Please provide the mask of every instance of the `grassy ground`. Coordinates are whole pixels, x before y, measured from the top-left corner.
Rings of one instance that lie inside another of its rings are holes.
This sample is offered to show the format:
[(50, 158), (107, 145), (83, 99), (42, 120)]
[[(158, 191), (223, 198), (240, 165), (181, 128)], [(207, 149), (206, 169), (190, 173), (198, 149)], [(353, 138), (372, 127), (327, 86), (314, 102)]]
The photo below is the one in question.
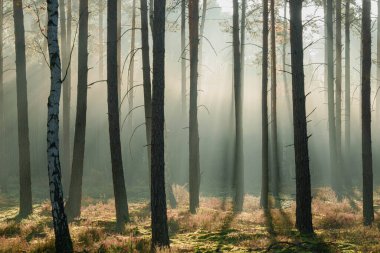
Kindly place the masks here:
[[(244, 212), (237, 214), (232, 213), (229, 201), (224, 202), (218, 198), (201, 198), (201, 207), (196, 215), (189, 214), (187, 207), (188, 198), (185, 189), (177, 186), (174, 191), (179, 203), (178, 209), (168, 209), (168, 221), (172, 248), (171, 252), (380, 252), (380, 216), (376, 213), (376, 221), (374, 226), (369, 228), (361, 226), (361, 214), (362, 210), (359, 193), (355, 192), (338, 202), (335, 196), (329, 189), (319, 189), (314, 195), (313, 201), (314, 221), (316, 235), (312, 237), (301, 237), (294, 228), (295, 203), (291, 200), (283, 200), (280, 209), (272, 209), (270, 213), (266, 214), (259, 208), (259, 198), (251, 196), (246, 196), (245, 201)], [(76, 252), (148, 252), (150, 247), (150, 220), (149, 206), (147, 202), (131, 203), (130, 208), (131, 222), (122, 234), (115, 232), (115, 219), (114, 204), (112, 200), (100, 202), (93, 199), (85, 199), (81, 218), (74, 221), (70, 226), (72, 236)], [(0, 252), (54, 252), (54, 239), (51, 225), (50, 206), (48, 201), (35, 206), (34, 213), (27, 219), (19, 221), (15, 218), (18, 212), (16, 204), (0, 196)], [(376, 205), (380, 205), (380, 199), (376, 198)]]

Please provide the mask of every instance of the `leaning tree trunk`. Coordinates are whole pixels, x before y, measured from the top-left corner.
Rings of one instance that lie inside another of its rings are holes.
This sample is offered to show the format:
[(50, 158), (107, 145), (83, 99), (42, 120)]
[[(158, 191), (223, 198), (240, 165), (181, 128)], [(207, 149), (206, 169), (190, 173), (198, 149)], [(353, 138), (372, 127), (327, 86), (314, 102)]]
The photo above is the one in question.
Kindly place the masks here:
[(113, 0), (108, 0), (107, 17), (107, 23), (108, 27), (107, 32), (107, 91), (108, 111), (109, 133), (112, 171), (113, 184), (115, 199), (117, 226), (117, 230), (122, 230), (124, 226), (125, 222), (129, 221), (129, 217), (127, 197), (125, 184), (121, 150), (119, 112), (119, 95), (118, 90), (119, 84), (118, 67), (118, 45), (119, 41), (118, 30), (119, 29), (118, 16), (114, 14), (118, 12), (118, 3)]
[(268, 202), (269, 180), (269, 170), (268, 137), (268, 109), (267, 100), (268, 78), (268, 17), (268, 0), (263, 0), (263, 42), (262, 65), (262, 178), (261, 201), (261, 205), (264, 209), (268, 209)]
[(22, 0), (13, 0), (14, 25), (16, 57), (16, 75), (17, 97), (18, 127), (19, 162), (20, 170), (19, 176), (20, 180), (20, 204), (19, 217), (25, 217), (32, 212), (31, 176), (30, 161), (30, 151), (28, 117), (28, 106), (27, 89), (26, 68), (25, 45), (25, 32), (24, 27), (23, 4)]
[(181, 96), (182, 110), (182, 114), (185, 115), (187, 109), (186, 102), (186, 59), (187, 55), (186, 50), (186, 0), (181, 0)]
[(87, 95), (88, 73), (88, 20), (89, 16), (88, 7), (88, 0), (81, 0), (79, 10), (80, 15), (79, 22), (78, 60), (78, 76), (77, 99), (77, 105), (75, 129), (74, 140), (73, 159), (69, 195), (66, 207), (67, 216), (71, 219), (80, 216), (81, 212), (82, 184), (84, 160), (85, 144), (86, 129)]
[[(345, 13), (345, 117), (345, 143), (346, 149), (345, 151), (347, 162), (346, 164), (350, 164), (348, 160), (350, 156), (351, 136), (351, 130), (350, 126), (351, 116), (351, 109), (350, 98), (351, 90), (350, 92), (351, 87), (350, 72), (351, 68), (350, 61), (350, 23), (351, 25), (350, 2), (352, 0), (346, 0)], [(380, 75), (380, 70), (379, 73)]]
[(63, 83), (62, 82), (63, 90), (63, 136), (63, 158), (62, 162), (63, 172), (63, 183), (66, 189), (69, 185), (70, 171), (70, 89), (70, 82), (66, 75), (66, 71), (68, 66), (68, 52), (69, 44), (67, 40), (67, 34), (65, 6), (65, 0), (59, 0), (60, 23), (60, 27), (61, 35), (60, 33), (61, 43), (62, 69), (62, 73)]
[(302, 10), (302, 0), (293, 0), (289, 2), (290, 12), (290, 26), (291, 48), (292, 81), (293, 91), (293, 113), (294, 135), (295, 160), (296, 166), (296, 228), (302, 233), (313, 233), (311, 202), (311, 189), (309, 165), (308, 140), (306, 114), (306, 100), (304, 82), (303, 55), (303, 39)]
[(233, 185), (234, 187), (233, 204), (234, 204), (233, 208), (235, 212), (241, 212), (243, 208), (244, 196), (244, 172), (243, 149), (243, 140), (242, 134), (243, 130), (242, 121), (242, 99), (241, 76), (241, 58), (240, 51), (241, 47), (240, 43), (239, 26), (239, 11), (238, 0), (234, 0), (233, 3), (233, 64), (234, 68), (233, 75), (234, 89), (235, 111), (235, 137), (234, 160), (234, 181)]
[(47, 9), (49, 17), (48, 28), (48, 45), (50, 59), (51, 85), (50, 94), (48, 100), (47, 139), (47, 152), (48, 166), (49, 182), (50, 196), (52, 207), (52, 211), (55, 239), (55, 248), (56, 252), (62, 252), (66, 253), (73, 252), (73, 248), (66, 217), (64, 210), (63, 191), (61, 181), (61, 169), (59, 155), (59, 108), (62, 82), (61, 79), (61, 70), (60, 53), (58, 41), (58, 0), (47, 0)]
[(335, 121), (334, 104), (334, 70), (333, 47), (333, 5), (332, 0), (327, 0), (326, 27), (327, 25), (327, 49), (328, 81), (328, 113), (329, 135), (330, 161), (330, 165), (332, 185), (333, 189), (337, 191), (338, 186), (337, 181), (338, 176), (337, 173), (337, 165), (336, 158), (337, 160), (336, 137)]
[(194, 214), (199, 206), (200, 171), (199, 137), (198, 124), (198, 107), (197, 103), (198, 91), (198, 57), (199, 35), (199, 0), (189, 0), (189, 30), (190, 52), (190, 99), (189, 122), (189, 183), (190, 205), (190, 212)]
[(278, 148), (277, 125), (277, 84), (276, 53), (276, 49), (275, 16), (275, 0), (271, 0), (271, 115), (272, 113), (271, 120), (271, 125), (272, 145), (273, 167), (273, 195), (276, 199), (276, 205), (278, 205), (279, 194), (280, 188), (280, 170)]
[(362, 50), (363, 54), (362, 63), (362, 74), (361, 78), (362, 86), (362, 98), (361, 102), (362, 112), (362, 152), (363, 174), (363, 207), (364, 225), (371, 225), (374, 220), (373, 193), (373, 179), (372, 158), (371, 135), (371, 80), (370, 82), (371, 74), (371, 47), (367, 45), (371, 45), (371, 0), (363, 0), (362, 19)]
[(164, 112), (165, 78), (165, 16), (166, 0), (154, 1), (153, 43), (153, 86), (152, 109), (152, 150), (151, 173), (151, 216), (152, 238), (152, 248), (157, 247), (169, 247), (169, 240), (167, 220), (167, 213), (165, 187), (165, 155), (164, 124), (165, 116)]
[(337, 155), (336, 160), (337, 166), (336, 171), (337, 169), (337, 174), (336, 183), (337, 181), (336, 190), (341, 193), (342, 181), (339, 175), (343, 175), (340, 171), (342, 163), (341, 139), (342, 133), (341, 119), (342, 103), (342, 53), (341, 28), (342, 30), (341, 23), (341, 17), (342, 13), (341, 8), (342, 3), (341, 0), (336, 0), (336, 60), (336, 80), (335, 78), (336, 84), (336, 124), (336, 149)]

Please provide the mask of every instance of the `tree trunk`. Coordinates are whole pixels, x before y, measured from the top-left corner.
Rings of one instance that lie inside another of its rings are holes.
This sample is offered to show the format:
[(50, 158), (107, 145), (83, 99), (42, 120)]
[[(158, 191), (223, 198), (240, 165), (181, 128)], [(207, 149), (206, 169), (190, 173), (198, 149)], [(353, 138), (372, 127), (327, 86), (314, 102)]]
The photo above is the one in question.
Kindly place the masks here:
[(275, 29), (276, 31), (275, 22), (276, 22), (275, 17), (275, 0), (271, 0), (271, 116), (271, 126), (272, 144), (273, 166), (273, 195), (276, 199), (276, 206), (278, 202), (280, 187), (280, 169), (278, 153), (278, 148), (277, 125), (277, 83), (276, 52), (276, 36)]
[[(350, 0), (346, 0), (345, 13), (345, 117), (345, 135), (346, 157), (348, 160), (350, 156), (351, 136), (351, 130), (350, 126), (351, 114), (350, 95), (351, 95), (350, 73), (351, 69), (350, 60), (350, 26), (351, 22), (350, 5)], [(351, 164), (348, 161), (347, 159), (347, 164)]]
[(296, 165), (296, 228), (302, 233), (313, 233), (311, 202), (311, 189), (309, 165), (308, 140), (306, 114), (306, 99), (304, 87), (303, 53), (303, 39), (302, 10), (302, 0), (294, 0), (289, 2), (290, 10), (290, 26), (291, 48), (292, 81), (293, 91), (293, 112), (294, 134), (295, 159)]
[[(207, 9), (207, 0), (203, 0), (202, 5), (202, 12), (200, 25), (199, 42), (199, 64), (200, 68), (199, 75), (202, 75), (203, 59), (203, 47), (204, 33), (206, 17)], [(201, 83), (201, 78), (199, 81), (200, 85)]]
[(14, 24), (15, 39), (16, 59), (16, 74), (17, 96), (18, 127), (19, 162), (20, 170), (19, 178), (20, 178), (20, 204), (19, 217), (25, 217), (32, 213), (31, 175), (30, 160), (30, 151), (28, 117), (28, 106), (27, 89), (26, 68), (25, 45), (25, 32), (24, 27), (23, 4), (22, 0), (13, 0)]
[(187, 55), (186, 50), (186, 0), (181, 0), (181, 93), (182, 109), (182, 113), (184, 116), (187, 110), (186, 101), (186, 59)]
[(268, 138), (268, 109), (267, 100), (268, 78), (268, 0), (263, 0), (263, 43), (262, 66), (262, 180), (261, 199), (260, 203), (264, 209), (268, 209), (268, 202), (269, 180), (269, 169)]
[(4, 154), (6, 146), (4, 142), (5, 132), (4, 122), (5, 124), (4, 115), (4, 107), (3, 74), (4, 68), (3, 63), (3, 34), (4, 24), (3, 9), (4, 5), (3, 4), (3, 0), (0, 0), (0, 137), (2, 141), (1, 140), (0, 149), (0, 159), (1, 163), (0, 182), (0, 189), (3, 193), (7, 191), (7, 170), (5, 169), (4, 162), (5, 156)]
[(198, 91), (198, 57), (199, 35), (199, 0), (189, 0), (189, 30), (190, 52), (190, 99), (189, 122), (189, 182), (190, 204), (190, 212), (194, 214), (199, 206), (200, 171), (199, 144), (198, 117), (198, 107), (197, 103)]
[(332, 185), (333, 189), (337, 190), (338, 186), (337, 179), (338, 179), (337, 170), (337, 165), (336, 158), (337, 160), (336, 137), (335, 121), (334, 104), (334, 70), (333, 47), (333, 5), (332, 0), (327, 0), (326, 27), (327, 25), (327, 51), (328, 79), (328, 112), (329, 134), (330, 160), (330, 165)]
[(118, 47), (119, 42), (118, 29), (119, 29), (118, 16), (114, 14), (119, 12), (117, 2), (112, 0), (108, 0), (107, 17), (107, 22), (108, 26), (107, 33), (107, 83), (108, 81), (107, 89), (109, 132), (113, 183), (115, 199), (117, 226), (117, 230), (122, 230), (124, 226), (125, 222), (129, 221), (128, 205), (124, 177), (123, 165), (121, 151), (119, 112), (119, 96), (118, 89), (119, 85), (118, 66), (119, 54)]
[(234, 181), (233, 185), (234, 187), (233, 204), (234, 204), (233, 208), (235, 212), (241, 212), (243, 208), (244, 196), (244, 171), (243, 148), (243, 140), (242, 134), (243, 130), (242, 121), (242, 99), (241, 76), (241, 58), (240, 51), (241, 49), (239, 29), (239, 11), (238, 0), (234, 0), (233, 3), (233, 64), (234, 68), (233, 75), (234, 89), (235, 111), (235, 137), (234, 160)]
[(71, 91), (70, 85), (71, 85), (67, 76), (65, 76), (68, 65), (68, 52), (69, 44), (67, 40), (66, 25), (65, 0), (59, 0), (60, 24), (60, 31), (61, 45), (62, 67), (62, 78), (67, 78), (62, 82), (63, 90), (63, 119), (62, 117), (63, 125), (63, 158), (62, 162), (63, 172), (63, 183), (66, 189), (67, 189), (70, 183), (69, 181), (70, 177), (70, 89)]
[(241, 83), (242, 89), (241, 93), (244, 94), (244, 90), (245, 64), (245, 51), (246, 31), (246, 0), (242, 0), (241, 6), (242, 6), (241, 28), (241, 34), (240, 51), (241, 65), (240, 63), (241, 73)]
[[(119, 120), (120, 122), (121, 108), (121, 86), (122, 82), (121, 69), (121, 23), (121, 9), (122, 5), (121, 4), (121, 0), (116, 0), (117, 2), (117, 10), (116, 14), (117, 20), (117, 56), (116, 54), (117, 62), (117, 67), (116, 65), (117, 71), (117, 81), (118, 101), (118, 107), (120, 111), (119, 114)], [(115, 16), (115, 13), (111, 14)], [(108, 65), (107, 68), (108, 70)]]
[(136, 0), (133, 0), (132, 5), (132, 22), (131, 39), (130, 58), (130, 62), (128, 70), (128, 81), (127, 90), (129, 93), (128, 99), (129, 105), (129, 110), (128, 115), (129, 113), (128, 127), (129, 131), (133, 131), (133, 117), (134, 95), (134, 71), (135, 53), (136, 21)]
[(166, 0), (154, 1), (153, 43), (153, 86), (152, 109), (152, 151), (151, 174), (151, 216), (152, 238), (152, 247), (169, 247), (169, 240), (167, 220), (166, 194), (165, 191), (165, 159), (164, 122), (165, 118), (164, 109), (165, 75), (165, 16)]
[(362, 74), (361, 78), (362, 84), (362, 99), (361, 103), (362, 107), (362, 152), (363, 174), (363, 207), (364, 225), (371, 225), (374, 220), (373, 193), (373, 179), (372, 158), (371, 135), (371, 83), (370, 79), (371, 75), (371, 47), (367, 45), (371, 45), (371, 0), (363, 0), (362, 19), (362, 50), (363, 54), (362, 63)]
[(341, 7), (342, 3), (341, 0), (336, 0), (336, 60), (336, 105), (336, 148), (337, 154), (336, 161), (337, 165), (336, 169), (337, 171), (337, 176), (336, 180), (337, 184), (336, 189), (340, 193), (342, 189), (342, 181), (340, 175), (344, 175), (341, 172), (342, 157), (341, 144), (341, 138), (342, 134), (341, 132), (342, 128), (341, 123), (342, 99), (342, 55), (341, 28), (342, 30), (341, 23), (341, 18), (342, 14)]
[(47, 139), (47, 153), (48, 165), (49, 185), (55, 238), (55, 248), (56, 252), (61, 252), (68, 253), (73, 252), (73, 248), (66, 217), (64, 210), (63, 193), (61, 181), (61, 169), (59, 155), (59, 108), (62, 82), (61, 79), (61, 69), (60, 54), (58, 42), (58, 0), (47, 0), (47, 9), (49, 17), (48, 35), (48, 44), (50, 60), (51, 82), (51, 87), (48, 102)]
[(103, 77), (104, 65), (104, 38), (103, 33), (104, 35), (103, 22), (103, 17), (104, 5), (103, 0), (99, 0), (98, 2), (99, 16), (99, 32), (98, 30), (99, 36), (99, 79), (100, 81)]
[(89, 16), (88, 7), (88, 0), (81, 0), (79, 10), (80, 15), (79, 22), (78, 60), (78, 76), (77, 99), (77, 105), (75, 129), (74, 142), (73, 160), (70, 184), (69, 196), (66, 207), (66, 211), (69, 219), (79, 217), (81, 212), (82, 184), (84, 160), (86, 130), (87, 94), (88, 74), (88, 20)]
[(152, 114), (151, 79), (150, 70), (151, 72), (150, 63), (149, 37), (148, 26), (148, 11), (147, 0), (140, 0), (141, 20), (141, 33), (142, 61), (143, 79), (144, 101), (145, 117), (146, 131), (146, 135), (148, 155), (148, 159), (149, 171), (151, 167), (151, 140), (152, 118), (151, 120)]

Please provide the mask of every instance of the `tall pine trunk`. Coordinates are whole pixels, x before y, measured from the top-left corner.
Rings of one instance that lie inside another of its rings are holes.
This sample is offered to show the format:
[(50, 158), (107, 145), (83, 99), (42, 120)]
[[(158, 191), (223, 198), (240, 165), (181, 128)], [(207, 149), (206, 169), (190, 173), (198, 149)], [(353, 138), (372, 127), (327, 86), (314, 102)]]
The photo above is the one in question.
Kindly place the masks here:
[(341, 0), (336, 0), (336, 51), (335, 49), (336, 57), (336, 80), (335, 78), (336, 84), (336, 112), (336, 149), (337, 155), (336, 160), (337, 168), (336, 166), (337, 173), (336, 184), (336, 190), (341, 194), (342, 186), (342, 181), (340, 175), (342, 175), (341, 171), (342, 159), (341, 143), (342, 129), (341, 123), (342, 101), (342, 51), (341, 28), (342, 30), (341, 23), (341, 19), (342, 14), (341, 7), (342, 3)]
[(22, 0), (13, 0), (14, 25), (16, 57), (16, 75), (17, 97), (18, 127), (19, 166), (20, 170), (19, 176), (20, 180), (20, 204), (19, 217), (25, 217), (32, 212), (31, 176), (30, 159), (29, 127), (28, 118), (28, 105), (27, 90), (26, 67), (25, 44), (24, 16), (23, 13), (23, 4)]
[(182, 114), (185, 115), (187, 110), (186, 101), (186, 59), (187, 55), (186, 50), (186, 0), (181, 0), (181, 96), (182, 110)]
[[(204, 34), (206, 18), (207, 8), (207, 0), (203, 0), (202, 5), (202, 12), (200, 25), (199, 42), (199, 63), (200, 69), (199, 74), (202, 75), (203, 59), (203, 48)], [(201, 80), (198, 82), (201, 83)]]
[(199, 35), (199, 0), (189, 0), (189, 30), (190, 52), (190, 99), (189, 122), (189, 182), (190, 204), (190, 212), (194, 214), (199, 206), (200, 171), (199, 144), (198, 117), (198, 57)]
[(47, 136), (47, 154), (48, 164), (49, 186), (55, 237), (55, 248), (56, 252), (61, 252), (68, 253), (73, 252), (73, 248), (66, 217), (64, 209), (63, 193), (61, 179), (61, 170), (59, 154), (59, 108), (62, 82), (61, 79), (61, 70), (60, 53), (58, 41), (58, 0), (47, 0), (48, 21), (48, 43), (51, 77), (51, 85), (50, 94), (48, 100)]
[(63, 173), (63, 183), (66, 189), (69, 185), (70, 169), (70, 106), (70, 92), (71, 94), (70, 82), (66, 75), (66, 71), (68, 66), (68, 52), (69, 44), (67, 40), (66, 14), (65, 7), (65, 0), (59, 0), (60, 30), (61, 46), (62, 68), (62, 78), (66, 78), (65, 79), (62, 84), (63, 88), (63, 119), (62, 117), (63, 125), (63, 157), (62, 161)]
[(246, 4), (246, 0), (242, 0), (241, 6), (242, 8), (241, 25), (241, 34), (240, 39), (241, 37), (240, 46), (240, 54), (241, 62), (240, 66), (241, 70), (241, 80), (242, 90), (242, 94), (244, 94), (245, 68), (245, 51), (246, 31)]
[(372, 158), (371, 135), (371, 79), (371, 47), (368, 45), (371, 45), (371, 0), (363, 0), (362, 19), (362, 50), (363, 54), (362, 63), (362, 74), (361, 78), (362, 86), (362, 97), (361, 101), (362, 113), (362, 152), (363, 174), (363, 207), (364, 225), (371, 225), (374, 220), (373, 193), (373, 177)]
[(350, 102), (351, 88), (350, 72), (351, 68), (350, 59), (350, 26), (351, 22), (350, 5), (350, 0), (346, 0), (345, 13), (345, 143), (346, 149), (345, 151), (347, 162), (346, 164), (350, 164), (348, 160), (350, 156), (351, 136), (351, 129), (350, 125), (351, 117), (351, 106)]
[(129, 113), (128, 111), (129, 116), (128, 125), (129, 131), (133, 131), (133, 117), (134, 95), (134, 80), (135, 52), (136, 30), (136, 0), (133, 0), (132, 5), (132, 22), (131, 39), (130, 58), (130, 62), (128, 70), (128, 81), (127, 90), (129, 93), (128, 99), (129, 105)]
[(73, 159), (69, 192), (69, 196), (66, 208), (67, 215), (69, 219), (80, 216), (81, 210), (82, 188), (83, 168), (84, 164), (85, 142), (86, 131), (87, 103), (88, 67), (88, 20), (89, 16), (88, 7), (88, 0), (81, 0), (79, 10), (79, 30), (78, 53), (78, 76), (77, 99), (77, 104), (75, 128), (74, 140)]
[[(121, 9), (122, 7), (121, 0), (116, 0), (117, 4), (117, 9), (115, 13), (112, 13), (114, 16), (116, 12), (117, 26), (117, 45), (116, 43), (117, 48), (117, 52), (116, 56), (117, 60), (117, 67), (116, 65), (117, 71), (117, 85), (118, 97), (119, 115), (119, 120), (120, 122), (121, 108), (121, 86), (122, 82), (121, 69), (121, 23), (121, 14), (122, 16)], [(107, 51), (108, 53), (108, 48)], [(107, 68), (108, 70), (108, 65)]]
[(152, 238), (152, 247), (169, 247), (169, 240), (167, 220), (167, 212), (165, 186), (165, 149), (164, 126), (165, 115), (164, 110), (165, 82), (165, 16), (166, 0), (159, 1), (155, 0), (154, 3), (153, 41), (153, 86), (152, 109), (152, 150), (151, 173), (151, 216)]
[(328, 114), (329, 136), (330, 160), (330, 165), (332, 185), (333, 189), (336, 190), (338, 185), (337, 182), (338, 177), (337, 172), (337, 165), (336, 158), (337, 160), (336, 137), (335, 119), (334, 104), (334, 68), (333, 45), (333, 0), (327, 0), (326, 27), (327, 25), (327, 54), (328, 76), (328, 85), (327, 83), (328, 91)]
[(302, 233), (313, 233), (311, 202), (311, 187), (309, 165), (308, 140), (306, 114), (306, 102), (304, 78), (303, 59), (303, 36), (302, 13), (302, 0), (293, 0), (289, 2), (290, 12), (290, 27), (291, 49), (292, 80), (293, 92), (293, 113), (294, 135), (295, 160), (296, 166), (296, 228)]
[(242, 132), (243, 134), (242, 117), (242, 99), (241, 76), (241, 58), (240, 51), (241, 49), (239, 29), (239, 11), (238, 0), (234, 0), (233, 3), (233, 67), (234, 96), (235, 104), (235, 138), (234, 161), (234, 201), (234, 205), (233, 207), (235, 212), (241, 212), (243, 208), (244, 196), (244, 171), (243, 148), (243, 139)]
[(268, 82), (268, 35), (269, 31), (268, 26), (268, 0), (263, 0), (263, 41), (262, 64), (262, 178), (261, 199), (260, 201), (261, 205), (264, 209), (268, 209), (268, 203), (269, 181), (269, 171), (268, 136), (268, 100), (267, 96)]
[(145, 118), (146, 130), (146, 135), (148, 155), (148, 159), (149, 171), (151, 167), (151, 140), (152, 118), (151, 120), (152, 114), (151, 79), (150, 70), (151, 72), (150, 63), (149, 39), (148, 24), (148, 11), (147, 0), (140, 0), (141, 20), (141, 36), (142, 58), (143, 81), (144, 99)]
[(115, 199), (117, 226), (117, 230), (122, 230), (124, 226), (125, 222), (129, 221), (129, 217), (127, 197), (125, 184), (121, 150), (119, 112), (119, 99), (118, 86), (119, 88), (118, 63), (118, 45), (119, 41), (118, 30), (119, 29), (118, 16), (114, 14), (118, 12), (118, 2), (113, 0), (108, 0), (107, 17), (107, 83), (108, 118), (109, 126), (109, 133), (111, 157), (112, 171), (113, 184)]
[(273, 195), (276, 199), (276, 205), (279, 197), (280, 185), (280, 169), (278, 148), (277, 125), (277, 82), (276, 49), (276, 27), (275, 21), (276, 23), (275, 16), (275, 0), (271, 0), (271, 125), (272, 145), (273, 167)]

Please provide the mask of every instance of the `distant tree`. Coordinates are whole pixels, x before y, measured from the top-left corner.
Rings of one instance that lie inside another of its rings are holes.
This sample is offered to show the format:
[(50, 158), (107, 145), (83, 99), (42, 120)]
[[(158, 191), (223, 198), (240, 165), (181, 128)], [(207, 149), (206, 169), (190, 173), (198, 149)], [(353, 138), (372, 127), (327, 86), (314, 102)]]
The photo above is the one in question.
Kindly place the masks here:
[(335, 80), (336, 84), (336, 100), (335, 104), (336, 122), (336, 160), (337, 166), (336, 171), (337, 169), (336, 182), (336, 190), (341, 193), (342, 181), (340, 176), (339, 178), (342, 159), (342, 147), (341, 143), (342, 129), (341, 123), (342, 119), (341, 115), (342, 109), (342, 37), (341, 33), (342, 27), (341, 23), (342, 17), (342, 0), (336, 0), (336, 51), (335, 49), (336, 57), (336, 76)]
[(190, 212), (194, 214), (199, 206), (200, 174), (199, 141), (198, 118), (198, 58), (199, 36), (199, 0), (189, 0), (189, 34), (190, 56), (190, 99), (189, 122), (189, 183), (190, 205)]
[(104, 64), (104, 35), (103, 37), (104, 31), (103, 25), (104, 7), (104, 0), (98, 0), (99, 22), (99, 31), (98, 29), (99, 37), (99, 79), (101, 79), (103, 78)]
[(362, 11), (362, 27), (361, 44), (363, 57), (362, 58), (362, 74), (361, 78), (362, 92), (361, 98), (362, 120), (362, 152), (363, 174), (363, 207), (364, 225), (371, 225), (374, 220), (373, 193), (373, 178), (372, 157), (371, 134), (371, 67), (371, 48), (370, 46), (372, 41), (371, 36), (371, 0), (363, 0)]
[(234, 160), (234, 180), (233, 184), (234, 188), (234, 194), (233, 198), (234, 202), (234, 208), (233, 206), (235, 212), (241, 212), (243, 208), (244, 196), (244, 171), (243, 148), (243, 143), (242, 134), (243, 130), (242, 121), (242, 99), (241, 76), (241, 49), (239, 29), (239, 11), (238, 0), (234, 0), (233, 3), (233, 71), (234, 96), (235, 108), (235, 137)]
[(240, 28), (241, 26), (240, 37), (241, 42), (240, 40), (241, 47), (240, 45), (241, 63), (241, 67), (240, 65), (241, 71), (241, 76), (242, 94), (244, 89), (245, 71), (245, 53), (246, 33), (246, 11), (247, 5), (246, 0), (242, 0), (241, 4), (242, 12), (241, 21)]
[(290, 12), (290, 27), (291, 49), (291, 61), (293, 96), (293, 113), (294, 135), (295, 160), (296, 166), (296, 228), (302, 233), (313, 233), (311, 202), (311, 189), (309, 163), (308, 140), (306, 114), (306, 100), (304, 83), (303, 46), (302, 1), (304, 0), (293, 0), (289, 2)]
[(333, 32), (333, 0), (327, 0), (326, 13), (327, 42), (327, 54), (328, 76), (327, 80), (328, 94), (328, 114), (329, 136), (330, 160), (330, 165), (332, 185), (333, 189), (337, 190), (338, 185), (337, 184), (338, 177), (337, 173), (337, 165), (336, 159), (337, 157), (336, 140), (335, 115), (334, 108), (335, 103), (334, 98), (334, 73), (333, 40), (334, 35)]
[(32, 213), (32, 198), (31, 179), (30, 156), (29, 128), (28, 109), (27, 87), (26, 70), (25, 43), (24, 17), (23, 12), (23, 4), (22, 0), (13, 0), (14, 26), (16, 57), (16, 75), (17, 97), (18, 127), (19, 164), (20, 168), (19, 178), (20, 188), (20, 204), (19, 217), (25, 217)]
[(48, 164), (49, 186), (55, 237), (55, 244), (56, 252), (60, 252), (69, 253), (73, 252), (73, 248), (66, 217), (64, 210), (63, 194), (61, 180), (61, 170), (59, 154), (59, 108), (62, 82), (61, 77), (61, 69), (60, 54), (58, 40), (58, 0), (47, 0), (48, 22), (48, 44), (50, 64), (51, 80), (51, 85), (50, 94), (48, 100), (47, 138), (47, 154)]
[(203, 47), (204, 33), (206, 20), (207, 8), (207, 0), (203, 0), (202, 3), (202, 11), (200, 24), (199, 41), (199, 63), (200, 69), (199, 74), (201, 75), (203, 63)]
[(7, 190), (7, 179), (6, 172), (4, 164), (4, 153), (5, 149), (4, 136), (5, 138), (4, 131), (5, 130), (4, 123), (5, 123), (4, 116), (4, 105), (3, 76), (4, 67), (3, 58), (3, 45), (4, 47), (3, 38), (4, 21), (3, 8), (4, 10), (3, 0), (0, 0), (0, 137), (2, 141), (1, 140), (0, 149), (0, 159), (2, 166), (1, 165), (0, 179), (1, 177), (0, 184), (0, 190), (5, 191)]
[(182, 114), (185, 115), (187, 109), (186, 102), (186, 54), (187, 56), (186, 49), (186, 0), (181, 0), (181, 96), (182, 110)]
[[(62, 117), (63, 125), (63, 162), (62, 160), (63, 168), (63, 181), (65, 188), (69, 186), (70, 172), (70, 155), (71, 151), (70, 146), (70, 119), (71, 87), (71, 81), (66, 77), (62, 82), (63, 90), (63, 119)], [(69, 64), (69, 57), (68, 53), (70, 46), (71, 42), (68, 42), (67, 37), (66, 15), (65, 6), (65, 0), (59, 0), (60, 24), (61, 51), (62, 61), (62, 79), (66, 74), (66, 70)]]
[(124, 226), (125, 222), (129, 221), (129, 217), (127, 197), (125, 183), (121, 150), (119, 112), (119, 99), (118, 89), (119, 85), (118, 68), (119, 53), (118, 48), (119, 39), (118, 34), (118, 15), (114, 14), (119, 12), (117, 1), (112, 0), (108, 0), (107, 11), (107, 77), (108, 117), (109, 129), (110, 147), (111, 155), (112, 173), (115, 201), (117, 225), (117, 230), (122, 230)]
[[(350, 27), (351, 23), (350, 2), (352, 0), (346, 0), (345, 11), (345, 117), (345, 144), (346, 148), (345, 152), (346, 154), (346, 158), (349, 159), (350, 155), (351, 135), (350, 137), (351, 131), (350, 123), (351, 117), (351, 106), (350, 102), (351, 86), (351, 78), (350, 70), (351, 72), (350, 53)], [(380, 49), (379, 52), (380, 54)]]
[(133, 118), (134, 96), (134, 79), (135, 57), (135, 53), (136, 31), (136, 0), (132, 0), (132, 17), (131, 38), (130, 57), (130, 61), (128, 69), (128, 82), (127, 89), (128, 95), (129, 109), (128, 115), (129, 114), (128, 127), (130, 131), (132, 130), (133, 126)]
[(81, 212), (82, 186), (84, 159), (85, 147), (86, 125), (87, 112), (88, 66), (88, 20), (89, 16), (88, 5), (88, 0), (81, 0), (79, 10), (79, 29), (78, 52), (78, 76), (77, 99), (77, 105), (75, 127), (74, 141), (73, 158), (71, 176), (69, 194), (69, 196), (66, 207), (66, 212), (69, 219), (79, 217)]
[(165, 149), (164, 126), (165, 115), (164, 110), (165, 80), (165, 16), (166, 0), (154, 1), (153, 43), (153, 85), (152, 108), (152, 139), (151, 184), (151, 216), (152, 238), (152, 247), (169, 247), (169, 240), (167, 220), (167, 212), (165, 186)]
[(271, 133), (272, 141), (273, 173), (273, 195), (276, 200), (276, 205), (278, 205), (280, 186), (280, 169), (278, 149), (277, 124), (277, 76), (276, 45), (276, 30), (275, 7), (275, 0), (271, 0), (271, 11), (270, 9), (271, 15)]
[(269, 161), (268, 129), (268, 107), (267, 102), (268, 76), (268, 35), (269, 31), (268, 24), (268, 0), (263, 0), (263, 40), (262, 63), (262, 180), (261, 199), (260, 204), (264, 209), (268, 209), (268, 202), (269, 180)]

